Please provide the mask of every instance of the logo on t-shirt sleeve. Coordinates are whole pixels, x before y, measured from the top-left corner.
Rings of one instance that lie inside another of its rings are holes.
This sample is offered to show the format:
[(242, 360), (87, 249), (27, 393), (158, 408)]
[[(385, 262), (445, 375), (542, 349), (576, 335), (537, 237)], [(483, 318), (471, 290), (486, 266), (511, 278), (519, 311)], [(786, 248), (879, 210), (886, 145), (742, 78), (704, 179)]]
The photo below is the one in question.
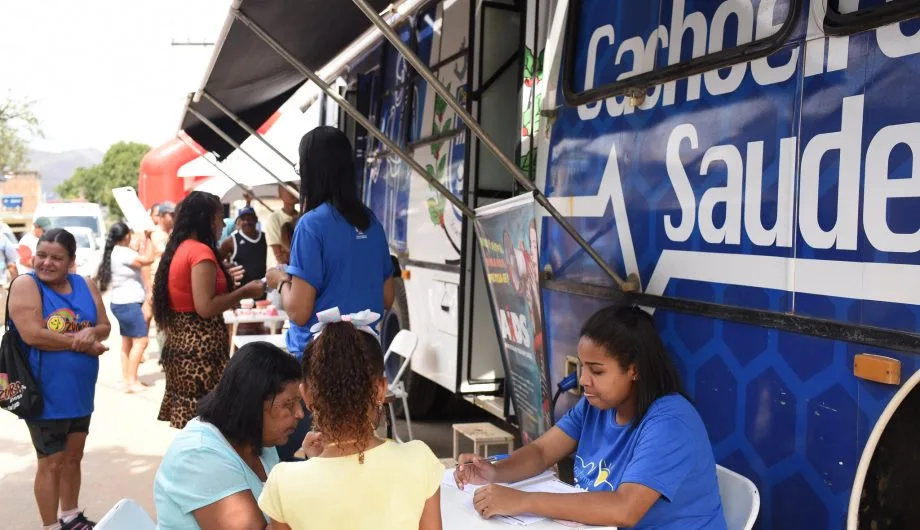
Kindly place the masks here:
[(62, 334), (71, 333), (76, 333), (93, 325), (88, 321), (79, 321), (78, 316), (70, 309), (65, 308), (54, 311), (48, 318), (46, 322), (46, 327), (51, 331)]

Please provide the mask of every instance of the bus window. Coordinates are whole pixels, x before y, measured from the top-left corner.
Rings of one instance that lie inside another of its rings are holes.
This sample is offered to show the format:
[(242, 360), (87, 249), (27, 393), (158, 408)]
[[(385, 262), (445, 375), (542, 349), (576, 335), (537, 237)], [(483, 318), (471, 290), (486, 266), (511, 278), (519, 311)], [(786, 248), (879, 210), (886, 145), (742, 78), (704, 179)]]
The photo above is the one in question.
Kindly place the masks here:
[(915, 18), (920, 16), (920, 0), (829, 0), (824, 22), (824, 31), (827, 35), (840, 36), (848, 35)]
[(633, 0), (571, 0), (566, 24), (565, 61), (562, 87), (566, 105), (579, 106), (610, 97), (642, 94), (656, 85), (767, 56), (778, 50), (792, 34), (802, 10), (802, 0), (756, 0), (752, 2), (738, 2), (723, 0), (666, 0), (637, 2)]

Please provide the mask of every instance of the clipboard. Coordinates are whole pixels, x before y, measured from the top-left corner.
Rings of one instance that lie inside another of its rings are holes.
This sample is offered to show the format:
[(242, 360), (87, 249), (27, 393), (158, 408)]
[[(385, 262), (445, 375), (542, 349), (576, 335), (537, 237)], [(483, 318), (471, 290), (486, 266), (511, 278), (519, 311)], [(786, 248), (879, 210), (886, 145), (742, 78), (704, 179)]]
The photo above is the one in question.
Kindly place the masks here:
[(114, 197), (118, 205), (121, 210), (126, 222), (133, 232), (139, 233), (155, 230), (155, 225), (138, 197), (136, 190), (132, 187), (127, 187), (115, 188), (111, 190)]

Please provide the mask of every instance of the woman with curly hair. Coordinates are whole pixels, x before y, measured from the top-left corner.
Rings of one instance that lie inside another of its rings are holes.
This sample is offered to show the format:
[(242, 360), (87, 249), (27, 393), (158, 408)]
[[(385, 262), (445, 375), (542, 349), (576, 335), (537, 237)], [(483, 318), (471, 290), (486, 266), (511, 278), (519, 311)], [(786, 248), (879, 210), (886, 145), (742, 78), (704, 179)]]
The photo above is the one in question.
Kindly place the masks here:
[(162, 256), (154, 281), (153, 312), (158, 328), (165, 332), (165, 342), (162, 347), (161, 360), (166, 378), (166, 389), (158, 418), (181, 430), (196, 414), (197, 401), (217, 386), (229, 358), (229, 336), (222, 317), (223, 312), (234, 307), (244, 298), (256, 298), (264, 294), (264, 283), (256, 279), (234, 290), (230, 273), (222, 266), (217, 248), (217, 241), (223, 225), (222, 207), (218, 198), (211, 194), (194, 191), (177, 206), (174, 227)]
[[(339, 530), (400, 529), (441, 530), (440, 484), (444, 468), (429, 448), (419, 440), (403, 444), (378, 438), (376, 432), (387, 387), (379, 342), (369, 327), (356, 328), (351, 322), (334, 322), (324, 325), (307, 348), (302, 361), (304, 377), (301, 392), (313, 415), (314, 430), (304, 444), (310, 460), (279, 464), (271, 471), (259, 500), (259, 506), (270, 519), (272, 530), (298, 530), (310, 528), (334, 528)], [(399, 483), (398, 489), (392, 486), (394, 479)]]

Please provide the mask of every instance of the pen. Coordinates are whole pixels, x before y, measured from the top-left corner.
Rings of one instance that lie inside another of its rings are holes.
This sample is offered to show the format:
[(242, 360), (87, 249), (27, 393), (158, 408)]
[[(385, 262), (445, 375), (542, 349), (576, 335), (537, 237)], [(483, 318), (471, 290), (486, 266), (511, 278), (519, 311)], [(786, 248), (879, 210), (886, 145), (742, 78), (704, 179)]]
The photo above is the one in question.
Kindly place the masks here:
[[(482, 458), (478, 461), (488, 463), (494, 463), (508, 458), (509, 455), (505, 454), (501, 454), (495, 455), (488, 457)], [(461, 467), (468, 464), (461, 464), (457, 467)]]

